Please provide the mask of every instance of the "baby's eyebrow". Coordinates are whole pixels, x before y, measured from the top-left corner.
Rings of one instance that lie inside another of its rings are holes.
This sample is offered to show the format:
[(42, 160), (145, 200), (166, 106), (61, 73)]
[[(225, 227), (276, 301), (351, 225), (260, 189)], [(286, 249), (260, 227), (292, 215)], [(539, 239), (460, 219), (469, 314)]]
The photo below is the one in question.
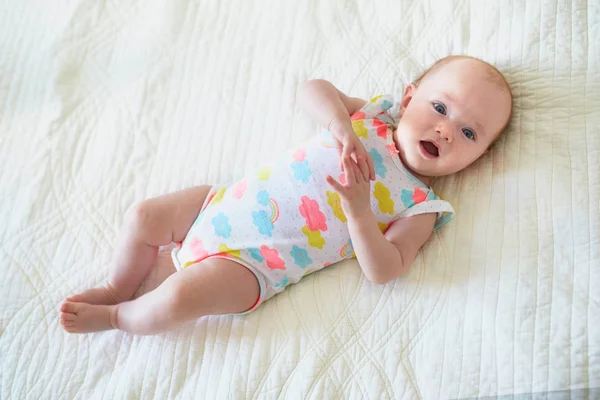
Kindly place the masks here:
[(479, 122), (475, 122), (475, 127), (477, 132), (481, 134), (484, 133), (484, 129), (483, 124), (482, 126)]
[[(452, 105), (456, 105), (458, 104), (455, 97), (454, 97), (450, 94), (446, 92), (441, 92), (442, 96), (446, 98)], [(477, 134), (481, 134), (485, 132), (483, 125), (476, 121), (474, 121), (474, 129), (475, 127)]]

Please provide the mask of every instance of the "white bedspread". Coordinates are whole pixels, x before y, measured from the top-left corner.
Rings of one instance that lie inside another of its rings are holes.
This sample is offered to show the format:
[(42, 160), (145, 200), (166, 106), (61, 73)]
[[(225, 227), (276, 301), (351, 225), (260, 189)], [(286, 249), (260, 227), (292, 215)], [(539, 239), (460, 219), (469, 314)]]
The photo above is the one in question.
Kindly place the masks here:
[[(8, 0), (0, 4), (0, 399), (301, 398), (436, 399), (600, 387), (600, 49), (600, 10), (598, 0), (514, 1), (339, 1), (207, 1)], [(429, 64), (445, 55), (463, 53), (485, 58), (506, 73), (516, 96), (514, 124), (495, 148), (464, 173), (437, 181), (435, 190), (455, 206), (457, 218), (433, 236), (415, 262), (410, 275), (382, 287), (367, 282), (355, 261), (348, 261), (308, 277), (246, 317), (209, 317), (160, 336), (140, 337), (114, 331), (90, 335), (65, 335), (58, 322), (58, 305), (65, 296), (98, 284), (106, 278), (117, 232), (127, 208), (145, 198), (197, 184), (230, 181), (311, 135), (317, 127), (296, 107), (296, 90), (303, 81), (318, 77), (330, 80), (349, 95), (366, 97), (383, 92), (397, 94)]]

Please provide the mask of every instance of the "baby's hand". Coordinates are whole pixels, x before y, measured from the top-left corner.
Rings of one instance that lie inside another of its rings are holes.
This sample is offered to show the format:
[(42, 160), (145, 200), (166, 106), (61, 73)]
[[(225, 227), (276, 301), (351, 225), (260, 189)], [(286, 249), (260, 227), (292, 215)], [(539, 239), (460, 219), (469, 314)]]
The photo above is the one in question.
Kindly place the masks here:
[(359, 217), (370, 211), (370, 183), (367, 163), (363, 156), (358, 156), (358, 164), (353, 161), (350, 157), (343, 158), (342, 161), (344, 167), (345, 179), (345, 185), (343, 185), (329, 175), (326, 178), (327, 183), (340, 195), (342, 202), (342, 209), (348, 218), (354, 218)]
[(333, 137), (336, 143), (336, 147), (340, 156), (340, 168), (345, 172), (344, 160), (352, 158), (354, 160), (353, 164), (356, 163), (360, 166), (358, 162), (359, 158), (364, 159), (366, 162), (365, 166), (367, 170), (367, 179), (375, 180), (375, 175), (373, 162), (370, 156), (367, 152), (363, 144), (353, 130), (351, 124), (348, 123), (349, 127), (343, 128), (340, 123), (334, 120), (329, 127)]

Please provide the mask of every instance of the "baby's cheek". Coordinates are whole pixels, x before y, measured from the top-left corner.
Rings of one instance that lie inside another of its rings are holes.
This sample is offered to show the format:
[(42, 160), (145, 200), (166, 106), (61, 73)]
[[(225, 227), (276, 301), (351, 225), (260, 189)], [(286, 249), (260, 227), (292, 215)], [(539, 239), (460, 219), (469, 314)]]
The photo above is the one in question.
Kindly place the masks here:
[(407, 127), (414, 130), (419, 128), (419, 130), (423, 127), (428, 125), (428, 118), (425, 116), (418, 114), (420, 115), (411, 115), (411, 118), (407, 121)]

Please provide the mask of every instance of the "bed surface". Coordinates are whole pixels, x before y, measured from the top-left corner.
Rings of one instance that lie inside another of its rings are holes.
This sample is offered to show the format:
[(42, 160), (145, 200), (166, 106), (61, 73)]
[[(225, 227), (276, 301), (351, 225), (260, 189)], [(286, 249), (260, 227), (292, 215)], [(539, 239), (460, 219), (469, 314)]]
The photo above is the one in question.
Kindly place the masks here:
[[(595, 1), (321, 1), (49, 1), (2, 2), (0, 9), (0, 399), (140, 398), (403, 398), (457, 398), (600, 387), (600, 50), (600, 9)], [(230, 182), (274, 155), (308, 138), (318, 128), (296, 107), (296, 88), (308, 78), (326, 78), (348, 94), (365, 98), (382, 92), (397, 95), (428, 65), (447, 54), (469, 54), (493, 62), (508, 76), (516, 98), (513, 126), (494, 148), (466, 172), (436, 181), (435, 192), (453, 204), (457, 217), (434, 235), (417, 258), (409, 275), (383, 287), (367, 282), (355, 261), (347, 261), (312, 275), (244, 317), (209, 317), (157, 337), (140, 337), (113, 331), (90, 335), (65, 335), (58, 323), (58, 305), (65, 296), (100, 283), (106, 278), (118, 229), (128, 208), (142, 199), (198, 184)]]

